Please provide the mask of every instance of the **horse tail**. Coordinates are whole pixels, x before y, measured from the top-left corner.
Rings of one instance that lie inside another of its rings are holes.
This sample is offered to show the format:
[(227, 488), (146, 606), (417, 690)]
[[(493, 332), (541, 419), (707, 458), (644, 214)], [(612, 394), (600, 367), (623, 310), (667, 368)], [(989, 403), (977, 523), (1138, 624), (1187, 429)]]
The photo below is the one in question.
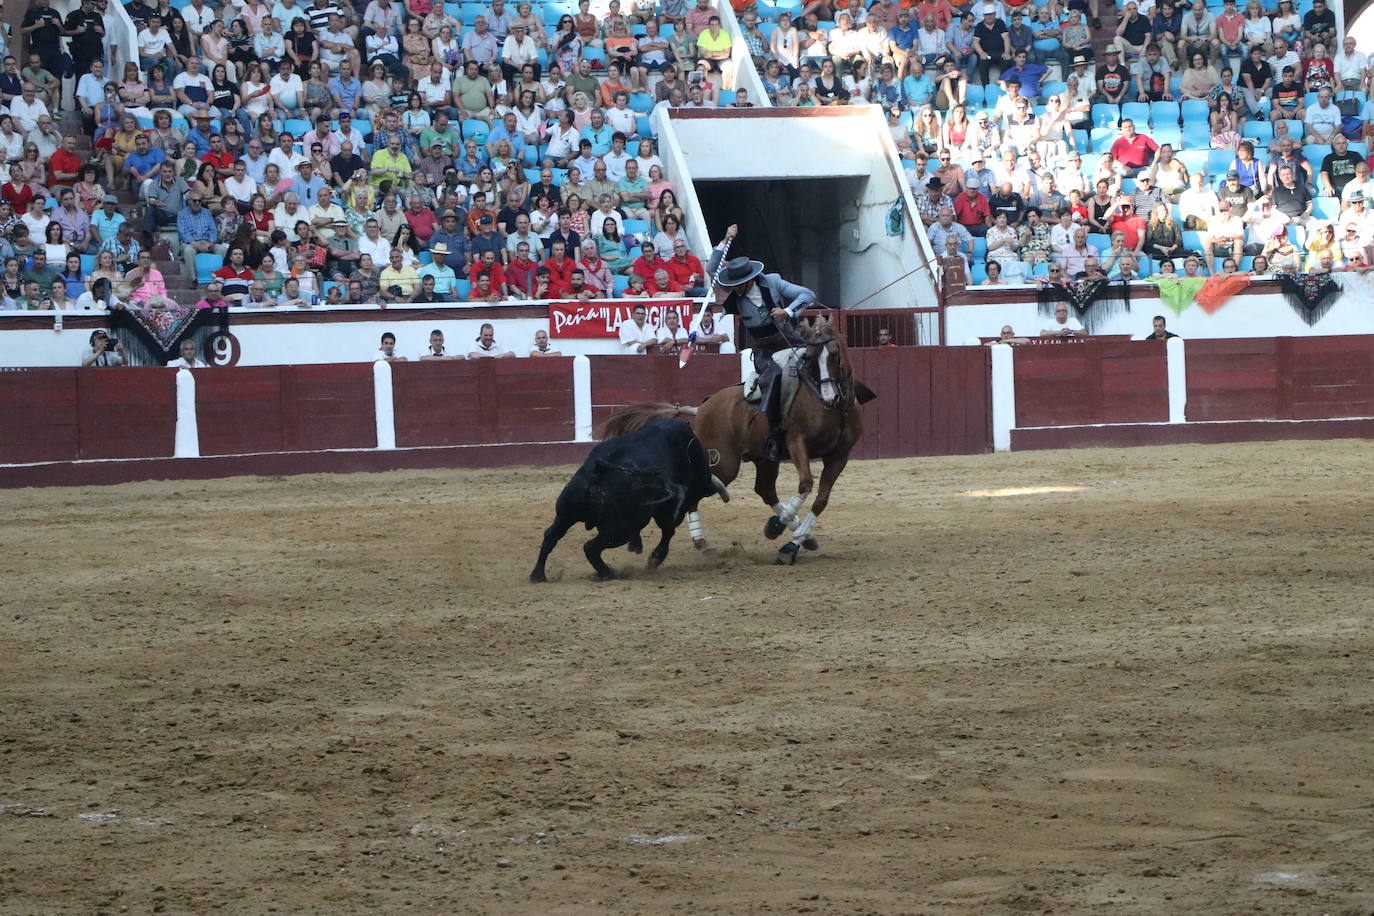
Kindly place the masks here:
[(609, 418), (602, 428), (601, 440), (613, 439), (637, 431), (656, 419), (696, 416), (697, 408), (672, 404), (665, 402), (642, 402), (629, 405)]

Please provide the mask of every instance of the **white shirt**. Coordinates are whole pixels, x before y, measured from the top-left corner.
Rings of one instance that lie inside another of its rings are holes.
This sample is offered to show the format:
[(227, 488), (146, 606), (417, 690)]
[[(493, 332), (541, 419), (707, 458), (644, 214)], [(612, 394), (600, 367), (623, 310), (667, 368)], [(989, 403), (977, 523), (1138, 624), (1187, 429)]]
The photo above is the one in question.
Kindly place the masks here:
[(33, 243), (42, 246), (45, 242), (45, 232), (50, 220), (47, 211), (42, 211), (36, 219), (27, 211), (19, 220), (28, 228), (29, 236)]
[(268, 155), (268, 163), (277, 165), (282, 176), (286, 177), (296, 175), (297, 166), (301, 161), (306, 161), (306, 157), (293, 149), (290, 153), (284, 152), (279, 146), (274, 148)]
[(375, 243), (365, 235), (359, 239), (359, 253), (371, 255), (374, 265), (379, 270), (384, 266), (389, 266), (389, 257), (391, 249), (391, 243), (384, 237), (379, 235)]
[(637, 113), (631, 109), (613, 107), (605, 111), (606, 120), (613, 130), (623, 133), (628, 137), (632, 136), (637, 130)]
[(258, 182), (246, 173), (244, 178), (241, 182), (232, 176), (223, 181), (225, 190), (233, 196), (235, 200), (246, 203), (251, 199), (258, 189)]
[(642, 343), (656, 343), (657, 337), (654, 328), (648, 324), (647, 320), (642, 327), (635, 324), (634, 319), (630, 318), (622, 322), (618, 329), (619, 337), (624, 354), (638, 354), (638, 345)]
[(165, 56), (167, 49), (171, 43), (170, 32), (165, 28), (160, 28), (155, 35), (148, 27), (138, 31), (137, 42), (139, 54), (143, 57), (158, 57)]
[(686, 345), (689, 340), (687, 331), (679, 325), (675, 333), (665, 326), (658, 329), (657, 336), (657, 340), (660, 345)]
[(16, 124), (25, 135), (36, 128), (40, 117), (50, 113), (46, 105), (36, 94), (32, 104), (26, 103), (21, 95), (12, 99), (9, 105), (9, 111)]
[(194, 359), (188, 362), (185, 358), (179, 357), (169, 362), (165, 365), (168, 367), (182, 369), (203, 368), (207, 368), (208, 364), (201, 360)]
[(1334, 104), (1328, 102), (1324, 109), (1319, 103), (1315, 103), (1307, 109), (1304, 120), (1312, 128), (1316, 128), (1323, 133), (1327, 133), (1339, 127), (1341, 123), (1340, 109)]
[(269, 84), (270, 94), (283, 108), (294, 109), (298, 107), (300, 97), (303, 92), (303, 82), (299, 76), (293, 73), (289, 78), (285, 78), (279, 73), (270, 80)]
[(1059, 332), (1066, 329), (1076, 332), (1084, 330), (1082, 325), (1070, 311), (1065, 322), (1061, 324), (1056, 320), (1047, 330), (1053, 332)]
[(537, 60), (538, 50), (536, 42), (527, 34), (521, 42), (517, 40), (514, 34), (507, 36), (502, 46), (502, 58), (505, 63), (511, 66), (520, 67), (527, 63), (533, 63)]
[(613, 182), (618, 182), (624, 178), (626, 174), (625, 163), (634, 158), (626, 151), (622, 151), (618, 156), (612, 151), (602, 155), (602, 161), (606, 165), (607, 179)]
[(449, 91), (453, 80), (446, 70), (440, 76), (438, 80), (432, 80), (428, 75), (417, 82), (416, 90), (425, 101), (431, 103), (440, 103)]
[[(188, 5), (181, 10), (181, 15), (191, 33), (204, 34), (217, 17), (215, 11), (207, 5), (203, 5), (199, 11), (193, 5)], [(283, 22), (282, 29), (289, 29), (289, 24)]]
[(1342, 80), (1351, 79), (1360, 79), (1367, 65), (1367, 56), (1358, 50), (1347, 56), (1343, 51), (1334, 57), (1335, 66), (1338, 78)]
[(727, 341), (720, 344), (721, 353), (735, 353), (733, 331), (733, 322), (728, 315), (722, 314), (714, 322), (714, 326), (710, 331), (703, 330), (702, 325), (703, 316), (694, 317), (691, 327), (691, 332), (700, 336), (723, 335), (727, 337)]

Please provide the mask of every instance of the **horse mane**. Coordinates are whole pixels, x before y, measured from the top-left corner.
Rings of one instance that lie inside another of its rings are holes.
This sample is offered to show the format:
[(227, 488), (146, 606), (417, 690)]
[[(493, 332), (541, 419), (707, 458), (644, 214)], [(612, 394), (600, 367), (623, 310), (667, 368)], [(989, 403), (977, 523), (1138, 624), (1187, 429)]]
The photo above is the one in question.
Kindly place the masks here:
[(604, 425), (599, 438), (604, 441), (622, 436), (637, 431), (657, 419), (696, 415), (698, 408), (652, 401), (632, 404), (611, 416)]

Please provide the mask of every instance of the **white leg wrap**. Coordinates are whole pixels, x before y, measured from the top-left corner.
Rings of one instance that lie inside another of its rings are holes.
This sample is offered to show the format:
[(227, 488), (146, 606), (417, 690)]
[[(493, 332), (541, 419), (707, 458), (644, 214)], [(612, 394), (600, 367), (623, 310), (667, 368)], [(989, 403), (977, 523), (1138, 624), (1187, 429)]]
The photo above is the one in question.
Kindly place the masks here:
[(812, 532), (818, 521), (816, 516), (813, 512), (808, 512), (804, 519), (795, 527), (793, 541), (799, 543), (811, 536)]
[(704, 527), (698, 512), (690, 512), (688, 515), (688, 525), (691, 538), (695, 541), (701, 540), (704, 532)]
[(774, 506), (779, 519), (784, 522), (789, 522), (795, 519), (800, 509), (805, 502), (807, 497), (802, 494), (796, 494), (785, 504), (779, 503)]

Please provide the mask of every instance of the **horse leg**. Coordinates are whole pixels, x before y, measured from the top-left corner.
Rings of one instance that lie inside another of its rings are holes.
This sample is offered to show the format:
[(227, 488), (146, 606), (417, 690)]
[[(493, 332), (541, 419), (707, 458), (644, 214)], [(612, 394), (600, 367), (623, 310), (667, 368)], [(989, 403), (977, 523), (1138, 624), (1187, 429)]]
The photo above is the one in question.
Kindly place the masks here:
[[(730, 454), (718, 453), (718, 462), (711, 466), (711, 472), (728, 487), (738, 476), (741, 459), (738, 454)], [(707, 540), (699, 510), (693, 510), (686, 515), (690, 535), (694, 545), (700, 551), (708, 553), (714, 551)]]
[(755, 491), (767, 506), (773, 509), (775, 513), (765, 522), (764, 533), (769, 540), (775, 539), (786, 529), (786, 522), (784, 518), (789, 509), (779, 501), (776, 485), (779, 468), (779, 463), (761, 460), (755, 462), (756, 470)]
[[(814, 479), (811, 472), (809, 455), (804, 438), (799, 432), (790, 432), (788, 438), (788, 449), (798, 473), (798, 492), (785, 506), (777, 507), (780, 511), (779, 518), (786, 524), (794, 522), (813, 487)], [(784, 565), (793, 565), (800, 547), (800, 540), (795, 539), (784, 545), (778, 552), (777, 563)], [(785, 518), (781, 515), (781, 510), (790, 510)]]
[(546, 530), (544, 534), (539, 555), (536, 564), (529, 577), (530, 581), (536, 583), (542, 583), (547, 581), (545, 570), (546, 560), (554, 547), (574, 524), (574, 520), (560, 515), (556, 517), (554, 521)]
[(842, 453), (834, 453), (823, 459), (823, 465), (816, 497), (808, 514), (794, 529), (794, 542), (798, 543), (807, 550), (818, 550), (819, 544), (813, 533), (819, 516), (827, 506), (833, 486), (848, 463), (848, 451)]

